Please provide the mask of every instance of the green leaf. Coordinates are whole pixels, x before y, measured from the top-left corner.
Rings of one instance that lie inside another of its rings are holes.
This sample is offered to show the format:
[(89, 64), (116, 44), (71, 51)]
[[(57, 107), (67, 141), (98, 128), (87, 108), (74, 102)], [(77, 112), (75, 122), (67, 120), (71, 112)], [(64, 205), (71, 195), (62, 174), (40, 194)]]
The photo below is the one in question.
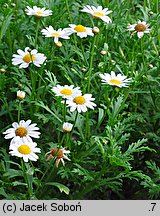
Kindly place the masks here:
[(23, 172), (21, 170), (9, 169), (8, 170), (4, 175), (5, 176), (9, 178), (13, 178), (19, 176), (23, 176)]
[(69, 188), (64, 185), (60, 183), (54, 182), (49, 182), (45, 184), (48, 185), (49, 185), (57, 187), (60, 191), (61, 192), (63, 192), (68, 195), (70, 191)]

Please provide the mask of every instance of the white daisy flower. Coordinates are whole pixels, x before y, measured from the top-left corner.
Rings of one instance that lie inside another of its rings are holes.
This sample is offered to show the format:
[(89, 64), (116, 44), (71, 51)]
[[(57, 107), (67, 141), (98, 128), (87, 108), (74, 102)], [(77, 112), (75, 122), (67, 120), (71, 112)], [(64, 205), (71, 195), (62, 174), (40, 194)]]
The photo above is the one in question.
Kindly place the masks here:
[(63, 159), (65, 159), (69, 161), (71, 160), (64, 154), (67, 154), (71, 152), (69, 150), (65, 150), (65, 148), (57, 149), (59, 148), (53, 148), (52, 150), (46, 153), (46, 155), (51, 154), (47, 157), (46, 161), (47, 161), (55, 157), (56, 157), (56, 164), (55, 162), (57, 168), (58, 167), (60, 160), (62, 163), (64, 167), (65, 164)]
[(96, 99), (92, 98), (92, 94), (84, 94), (83, 96), (81, 95), (77, 96), (73, 98), (68, 98), (66, 101), (66, 105), (67, 103), (69, 108), (70, 106), (70, 111), (72, 112), (76, 110), (76, 108), (79, 113), (84, 112), (88, 111), (87, 110), (87, 108), (94, 109), (94, 107), (97, 105), (91, 101), (93, 101)]
[(130, 83), (132, 79), (130, 78), (127, 79), (127, 76), (125, 76), (121, 74), (116, 75), (114, 71), (111, 71), (111, 74), (106, 73), (102, 74), (99, 74), (100, 78), (101, 77), (103, 84), (107, 84), (106, 83), (113, 86), (123, 87), (127, 87), (129, 85), (129, 81)]
[(35, 161), (37, 161), (38, 157), (35, 153), (41, 153), (41, 149), (36, 147), (37, 145), (37, 143), (30, 141), (29, 141), (25, 138), (23, 138), (18, 140), (13, 144), (15, 145), (10, 145), (9, 150), (12, 150), (8, 153), (11, 154), (13, 156), (21, 157), (26, 162), (28, 162), (28, 160)]
[(33, 8), (32, 8), (28, 6), (27, 5), (27, 9), (25, 9), (26, 14), (32, 16), (32, 15), (38, 17), (38, 18), (45, 17), (52, 15), (52, 11), (50, 10), (45, 10), (45, 7), (41, 8), (37, 7), (38, 6), (33, 6)]
[(26, 93), (23, 91), (18, 90), (17, 93), (17, 98), (21, 100), (23, 100), (25, 97)]
[(13, 53), (12, 64), (15, 65), (20, 65), (19, 68), (26, 68), (28, 67), (30, 63), (32, 63), (38, 67), (40, 67), (42, 63), (43, 64), (46, 59), (46, 57), (41, 53), (37, 53), (39, 52), (35, 49), (31, 50), (31, 52), (29, 52), (30, 48), (26, 46), (25, 51), (23, 51), (19, 49), (18, 48), (17, 53), (20, 55), (14, 54)]
[(107, 9), (109, 8), (104, 8), (103, 10), (102, 6), (98, 6), (97, 8), (93, 6), (86, 5), (81, 11), (84, 12), (91, 14), (93, 17), (98, 18), (102, 20), (107, 23), (113, 22), (111, 20), (107, 15), (111, 13), (113, 11), (109, 10)]
[(31, 120), (26, 120), (28, 121), (21, 120), (19, 123), (19, 124), (16, 122), (12, 123), (13, 128), (10, 128), (6, 130), (6, 131), (2, 133), (5, 134), (5, 139), (12, 139), (11, 142), (11, 144), (13, 144), (18, 140), (21, 138), (27, 137), (26, 138), (28, 142), (31, 142), (32, 141), (31, 137), (38, 138), (39, 138), (40, 132), (36, 130), (39, 130), (39, 128), (35, 126), (37, 125), (36, 123), (32, 124), (30, 124), (31, 122)]
[(55, 94), (57, 96), (62, 96), (64, 98), (74, 97), (81, 94), (81, 92), (80, 87), (75, 87), (75, 89), (73, 85), (67, 86), (69, 85), (60, 86), (62, 85), (58, 85), (56, 86), (51, 89)]
[(89, 35), (90, 36), (94, 36), (93, 31), (92, 33), (92, 28), (87, 27), (83, 27), (85, 26), (78, 24), (80, 25), (70, 24), (68, 25), (72, 28), (68, 28), (68, 30), (69, 30), (73, 33), (77, 33), (77, 37), (78, 36), (81, 38), (87, 37)]
[(141, 22), (139, 19), (138, 23), (131, 25), (132, 24), (128, 24), (128, 27), (127, 27), (129, 31), (135, 31), (130, 35), (134, 35), (133, 34), (137, 33), (138, 38), (139, 38), (143, 37), (144, 33), (150, 33), (151, 29), (148, 28), (150, 24), (146, 24), (146, 22), (144, 21)]
[(73, 124), (66, 122), (64, 122), (62, 128), (64, 133), (65, 132), (69, 132), (67, 133), (71, 132), (72, 128), (73, 128)]
[(42, 29), (42, 31), (41, 31), (44, 36), (45, 34), (45, 37), (52, 37), (54, 38), (54, 42), (57, 44), (59, 40), (59, 38), (68, 39), (70, 39), (69, 35), (71, 35), (71, 32), (66, 29), (68, 28), (64, 29), (61, 29), (61, 28), (57, 30), (56, 30), (51, 26), (47, 27), (45, 28), (47, 29)]

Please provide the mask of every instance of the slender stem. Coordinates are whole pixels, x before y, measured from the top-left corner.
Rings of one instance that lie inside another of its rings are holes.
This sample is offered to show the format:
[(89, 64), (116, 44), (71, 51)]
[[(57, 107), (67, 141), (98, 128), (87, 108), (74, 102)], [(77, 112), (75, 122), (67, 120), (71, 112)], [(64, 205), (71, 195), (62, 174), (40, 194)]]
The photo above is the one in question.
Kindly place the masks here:
[(63, 109), (63, 119), (65, 123), (66, 121), (66, 100), (65, 98)]
[(97, 37), (95, 35), (94, 38), (91, 50), (90, 61), (89, 67), (88, 78), (87, 90), (89, 93), (90, 89), (90, 85), (92, 73), (93, 62), (94, 58), (94, 52), (96, 40)]
[(39, 27), (40, 23), (40, 19), (38, 18), (37, 17), (36, 24), (36, 28), (35, 41), (35, 45), (34, 43), (35, 48), (36, 48), (38, 36)]
[(20, 118), (21, 108), (21, 100), (18, 105), (18, 122), (20, 122)]
[(85, 135), (84, 139), (85, 143), (90, 134), (90, 130), (89, 121), (89, 114), (87, 109), (86, 116), (86, 124)]
[(76, 114), (74, 123), (72, 129), (72, 133), (73, 131), (78, 117), (78, 111), (76, 111)]
[(29, 200), (32, 195), (32, 189), (30, 187), (27, 174), (26, 171), (25, 165), (23, 160), (21, 157), (21, 166), (23, 173), (25, 181), (27, 185), (28, 192)]
[(86, 55), (84, 49), (84, 47), (82, 43), (82, 38), (80, 42), (81, 44), (81, 48), (84, 59), (85, 66), (88, 66), (88, 61), (87, 63)]

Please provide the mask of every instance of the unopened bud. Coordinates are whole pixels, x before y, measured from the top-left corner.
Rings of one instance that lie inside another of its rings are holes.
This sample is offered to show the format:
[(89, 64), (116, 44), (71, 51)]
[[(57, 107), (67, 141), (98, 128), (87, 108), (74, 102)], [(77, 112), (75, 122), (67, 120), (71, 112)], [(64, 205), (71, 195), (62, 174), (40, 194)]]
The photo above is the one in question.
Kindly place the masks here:
[(0, 72), (4, 72), (3, 73), (7, 71), (3, 68), (0, 68)]
[(23, 91), (19, 91), (21, 90), (17, 91), (17, 98), (21, 100), (23, 100), (25, 97), (25, 92)]
[(82, 72), (86, 72), (87, 70), (84, 66), (82, 69)]
[(108, 53), (104, 50), (102, 50), (101, 53), (102, 55), (106, 55)]
[(66, 122), (65, 121), (62, 128), (63, 130), (63, 132), (69, 132), (67, 133), (71, 132), (72, 128), (73, 128), (73, 124)]
[(94, 27), (92, 30), (93, 33), (98, 34), (100, 30), (99, 29), (98, 27)]

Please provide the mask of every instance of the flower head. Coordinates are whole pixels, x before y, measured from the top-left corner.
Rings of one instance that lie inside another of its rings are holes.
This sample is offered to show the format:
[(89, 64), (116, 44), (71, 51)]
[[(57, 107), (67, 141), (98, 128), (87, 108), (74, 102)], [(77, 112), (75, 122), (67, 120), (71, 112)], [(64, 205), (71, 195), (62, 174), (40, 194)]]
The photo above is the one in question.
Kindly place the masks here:
[(28, 67), (30, 63), (32, 63), (38, 67), (40, 67), (42, 63), (43, 64), (46, 59), (46, 57), (41, 53), (37, 53), (39, 52), (35, 49), (31, 50), (31, 52), (27, 51), (29, 50), (29, 47), (27, 47), (26, 46), (25, 51), (23, 51), (19, 49), (18, 48), (17, 53), (20, 55), (14, 54), (13, 53), (12, 64), (15, 65), (20, 65), (19, 68), (26, 68)]
[(64, 133), (65, 132), (69, 132), (67, 133), (71, 132), (72, 128), (73, 128), (73, 124), (66, 122), (65, 121), (62, 127)]
[(36, 6), (32, 6), (34, 7), (32, 8), (28, 6), (27, 5), (27, 9), (25, 9), (26, 14), (32, 16), (32, 15), (38, 17), (38, 18), (45, 17), (52, 15), (52, 11), (50, 10), (45, 10), (45, 6), (44, 8), (40, 8)]
[(5, 139), (12, 139), (11, 142), (11, 144), (13, 144), (18, 141), (21, 137), (22, 138), (26, 137), (27, 141), (30, 142), (32, 141), (31, 137), (38, 138), (39, 138), (40, 132), (36, 130), (39, 130), (39, 128), (35, 126), (37, 125), (36, 123), (32, 124), (30, 124), (31, 122), (31, 120), (26, 120), (28, 121), (21, 120), (19, 123), (15, 122), (12, 124), (13, 128), (10, 128), (6, 130), (6, 131), (2, 133), (5, 134)]
[(77, 33), (77, 37), (78, 36), (81, 38), (87, 37), (89, 35), (90, 36), (94, 36), (93, 31), (92, 33), (92, 28), (87, 27), (83, 27), (85, 26), (78, 24), (80, 25), (70, 24), (68, 25), (72, 28), (68, 28), (69, 31), (70, 29), (71, 33)]
[(125, 76), (121, 74), (116, 75), (114, 71), (111, 71), (111, 74), (106, 73), (98, 75), (101, 77), (103, 83), (106, 84), (106, 83), (113, 86), (123, 87), (127, 87), (129, 83), (131, 80), (131, 78), (128, 78), (127, 80), (127, 76)]
[(92, 94), (83, 94), (85, 95), (80, 95), (73, 98), (68, 98), (66, 102), (70, 108), (71, 113), (72, 112), (76, 110), (76, 108), (79, 113), (82, 112), (86, 112), (87, 110), (87, 108), (94, 109), (94, 107), (97, 105), (91, 101), (93, 101), (96, 99), (92, 98)]
[(62, 86), (58, 85), (56, 86), (51, 89), (56, 95), (57, 96), (62, 96), (64, 98), (74, 97), (82, 93), (81, 92), (81, 91), (79, 87), (75, 87), (75, 89), (73, 85), (70, 86), (66, 85)]
[(53, 158), (56, 157), (56, 161), (55, 165), (56, 163), (56, 167), (58, 167), (60, 160), (62, 163), (64, 167), (65, 164), (63, 159), (65, 159), (69, 161), (71, 160), (64, 154), (67, 154), (71, 152), (69, 150), (65, 150), (65, 148), (57, 149), (59, 148), (53, 148), (52, 150), (46, 153), (46, 155), (50, 154), (49, 155), (46, 160), (47, 161), (48, 161)]
[(25, 98), (25, 94), (27, 94), (23, 91), (18, 90), (17, 93), (17, 98), (21, 100), (23, 100)]
[(26, 162), (28, 162), (28, 159), (32, 161), (37, 161), (38, 157), (35, 153), (41, 153), (41, 149), (36, 147), (37, 145), (37, 143), (30, 141), (29, 141), (25, 138), (23, 138), (18, 140), (13, 144), (15, 145), (10, 145), (9, 149), (12, 150), (8, 153), (11, 154), (13, 156), (21, 157)]
[(150, 33), (151, 29), (148, 28), (150, 24), (146, 24), (146, 22), (142, 21), (142, 23), (139, 19), (138, 23), (131, 25), (132, 24), (128, 24), (128, 27), (127, 27), (129, 31), (134, 31), (131, 35), (135, 34), (136, 32), (138, 37), (139, 38), (143, 37), (144, 33)]
[(71, 39), (69, 37), (69, 35), (72, 33), (66, 29), (68, 28), (64, 29), (61, 29), (61, 28), (57, 30), (56, 30), (51, 26), (47, 27), (45, 28), (47, 29), (42, 29), (42, 31), (41, 31), (44, 36), (45, 34), (45, 37), (50, 37), (54, 38), (54, 42), (57, 44), (59, 40), (59, 38), (67, 39)]
[(113, 11), (109, 10), (107, 9), (109, 8), (104, 8), (103, 10), (102, 6), (98, 6), (97, 8), (93, 6), (86, 5), (81, 11), (84, 12), (91, 14), (93, 17), (98, 18), (102, 20), (107, 23), (112, 22), (111, 20), (107, 15), (111, 13)]

